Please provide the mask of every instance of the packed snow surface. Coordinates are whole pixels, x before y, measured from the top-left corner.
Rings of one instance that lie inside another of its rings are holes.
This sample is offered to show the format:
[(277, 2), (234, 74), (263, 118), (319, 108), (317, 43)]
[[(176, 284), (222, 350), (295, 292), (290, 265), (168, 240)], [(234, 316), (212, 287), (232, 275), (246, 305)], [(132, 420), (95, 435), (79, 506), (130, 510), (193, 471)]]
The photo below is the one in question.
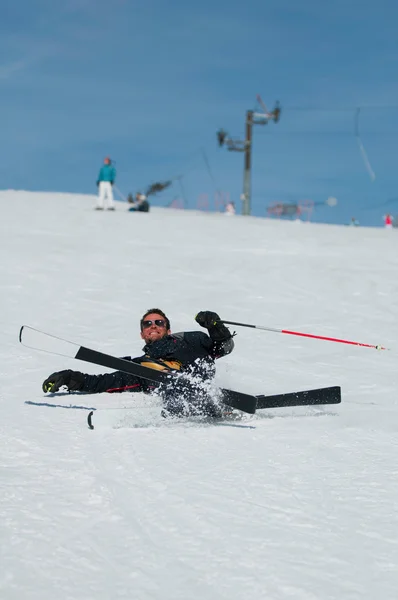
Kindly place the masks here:
[[(76, 195), (1, 191), (1, 357), (0, 482), (0, 596), (2, 600), (114, 600), (118, 599), (157, 600), (396, 600), (398, 596), (398, 343), (398, 231), (323, 225), (153, 208), (149, 214), (131, 213), (119, 202), (115, 212), (94, 212), (94, 197)], [(342, 404), (320, 408), (275, 409), (216, 424), (195, 421), (164, 423), (155, 402), (139, 394), (42, 394), (41, 383), (53, 371), (69, 368), (94, 373), (105, 372), (101, 367), (25, 348), (18, 341), (19, 327), (24, 324), (116, 356), (141, 355), (139, 318), (149, 307), (160, 307), (169, 315), (173, 332), (200, 329), (193, 319), (199, 310), (215, 310), (224, 319), (387, 346), (386, 351), (238, 327), (234, 352), (217, 363), (217, 384), (251, 393), (280, 393), (333, 385), (342, 386)], [(99, 426), (93, 432), (86, 427), (88, 410), (95, 409)]]

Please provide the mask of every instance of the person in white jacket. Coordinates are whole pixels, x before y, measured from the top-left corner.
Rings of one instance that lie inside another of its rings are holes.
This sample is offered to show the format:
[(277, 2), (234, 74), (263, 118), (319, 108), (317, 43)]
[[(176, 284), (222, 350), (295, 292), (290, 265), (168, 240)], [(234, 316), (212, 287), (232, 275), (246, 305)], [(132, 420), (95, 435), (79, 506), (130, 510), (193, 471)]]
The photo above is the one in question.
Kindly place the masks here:
[(232, 216), (236, 214), (236, 211), (234, 202), (230, 201), (225, 205), (225, 214), (228, 216)]
[(116, 175), (116, 170), (114, 166), (113, 166), (109, 157), (104, 158), (104, 164), (101, 168), (98, 177), (97, 181), (98, 191), (99, 191), (97, 204), (96, 210), (103, 210), (106, 202), (108, 210), (115, 210), (113, 203), (113, 192), (112, 187), (114, 183)]

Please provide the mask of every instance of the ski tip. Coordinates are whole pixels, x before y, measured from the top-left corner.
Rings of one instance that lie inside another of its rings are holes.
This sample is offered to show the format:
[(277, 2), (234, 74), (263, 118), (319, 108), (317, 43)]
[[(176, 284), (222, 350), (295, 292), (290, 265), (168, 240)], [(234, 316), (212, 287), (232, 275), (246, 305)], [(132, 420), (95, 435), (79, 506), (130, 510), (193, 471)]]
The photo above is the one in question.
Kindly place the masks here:
[(334, 392), (335, 396), (334, 397), (335, 401), (333, 402), (329, 402), (332, 404), (340, 404), (342, 400), (341, 391), (341, 386), (334, 386)]
[(93, 430), (94, 429), (94, 425), (92, 423), (92, 416), (94, 411), (90, 411), (87, 418), (87, 422), (89, 429)]
[(22, 343), (22, 332), (25, 326), (23, 325), (22, 325), (19, 332), (19, 342)]

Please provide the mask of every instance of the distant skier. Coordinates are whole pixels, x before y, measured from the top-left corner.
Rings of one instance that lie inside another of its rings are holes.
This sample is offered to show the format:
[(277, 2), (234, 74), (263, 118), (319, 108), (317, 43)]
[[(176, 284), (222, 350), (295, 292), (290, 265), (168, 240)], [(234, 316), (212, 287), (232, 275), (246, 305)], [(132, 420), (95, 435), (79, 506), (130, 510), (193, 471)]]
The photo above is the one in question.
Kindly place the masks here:
[(225, 214), (228, 216), (232, 216), (236, 214), (235, 203), (231, 201), (225, 205)]
[(146, 195), (137, 192), (135, 200), (132, 197), (129, 193), (128, 202), (133, 205), (128, 209), (128, 210), (132, 212), (149, 212), (149, 208), (150, 208)]
[(391, 229), (393, 226), (393, 218), (390, 214), (386, 214), (383, 218), (384, 218), (384, 222), (385, 228)]
[(113, 192), (112, 187), (114, 183), (116, 176), (116, 171), (115, 167), (111, 164), (111, 160), (108, 156), (104, 160), (104, 164), (100, 169), (97, 181), (98, 191), (98, 198), (96, 210), (103, 210), (107, 200), (108, 207), (107, 205), (108, 210), (115, 210), (113, 203)]
[(69, 391), (80, 391), (84, 393), (119, 392), (125, 391), (150, 393), (157, 388), (163, 402), (163, 416), (207, 415), (217, 417), (222, 415), (222, 410), (202, 382), (213, 379), (215, 372), (215, 360), (232, 352), (234, 345), (233, 336), (216, 313), (209, 311), (198, 312), (195, 319), (198, 324), (208, 330), (208, 335), (199, 331), (191, 331), (172, 334), (169, 320), (163, 311), (157, 308), (151, 308), (143, 315), (140, 321), (141, 337), (145, 343), (143, 356), (134, 358), (128, 357), (123, 358), (147, 367), (162, 371), (178, 370), (192, 376), (188, 378), (176, 378), (168, 384), (158, 385), (130, 374), (119, 371), (100, 375), (92, 375), (70, 370), (52, 373), (43, 383), (42, 388), (44, 392), (57, 392), (65, 385)]

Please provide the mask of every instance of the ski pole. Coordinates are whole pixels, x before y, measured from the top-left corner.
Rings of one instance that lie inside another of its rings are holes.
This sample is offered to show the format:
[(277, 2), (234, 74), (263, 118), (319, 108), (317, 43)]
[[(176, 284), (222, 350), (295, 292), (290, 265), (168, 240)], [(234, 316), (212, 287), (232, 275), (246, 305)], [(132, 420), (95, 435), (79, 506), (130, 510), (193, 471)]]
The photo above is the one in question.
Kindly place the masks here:
[(114, 188), (118, 193), (122, 199), (123, 201), (127, 202), (127, 198), (124, 195), (115, 184), (113, 186)]
[(274, 332), (304, 337), (335, 342), (342, 343), (371, 348), (375, 348), (377, 350), (386, 350), (388, 349), (380, 345), (374, 345), (363, 343), (342, 339), (300, 332), (293, 331), (282, 329), (271, 328), (263, 326), (223, 320), (221, 322), (225, 324), (233, 325), (264, 330)]

